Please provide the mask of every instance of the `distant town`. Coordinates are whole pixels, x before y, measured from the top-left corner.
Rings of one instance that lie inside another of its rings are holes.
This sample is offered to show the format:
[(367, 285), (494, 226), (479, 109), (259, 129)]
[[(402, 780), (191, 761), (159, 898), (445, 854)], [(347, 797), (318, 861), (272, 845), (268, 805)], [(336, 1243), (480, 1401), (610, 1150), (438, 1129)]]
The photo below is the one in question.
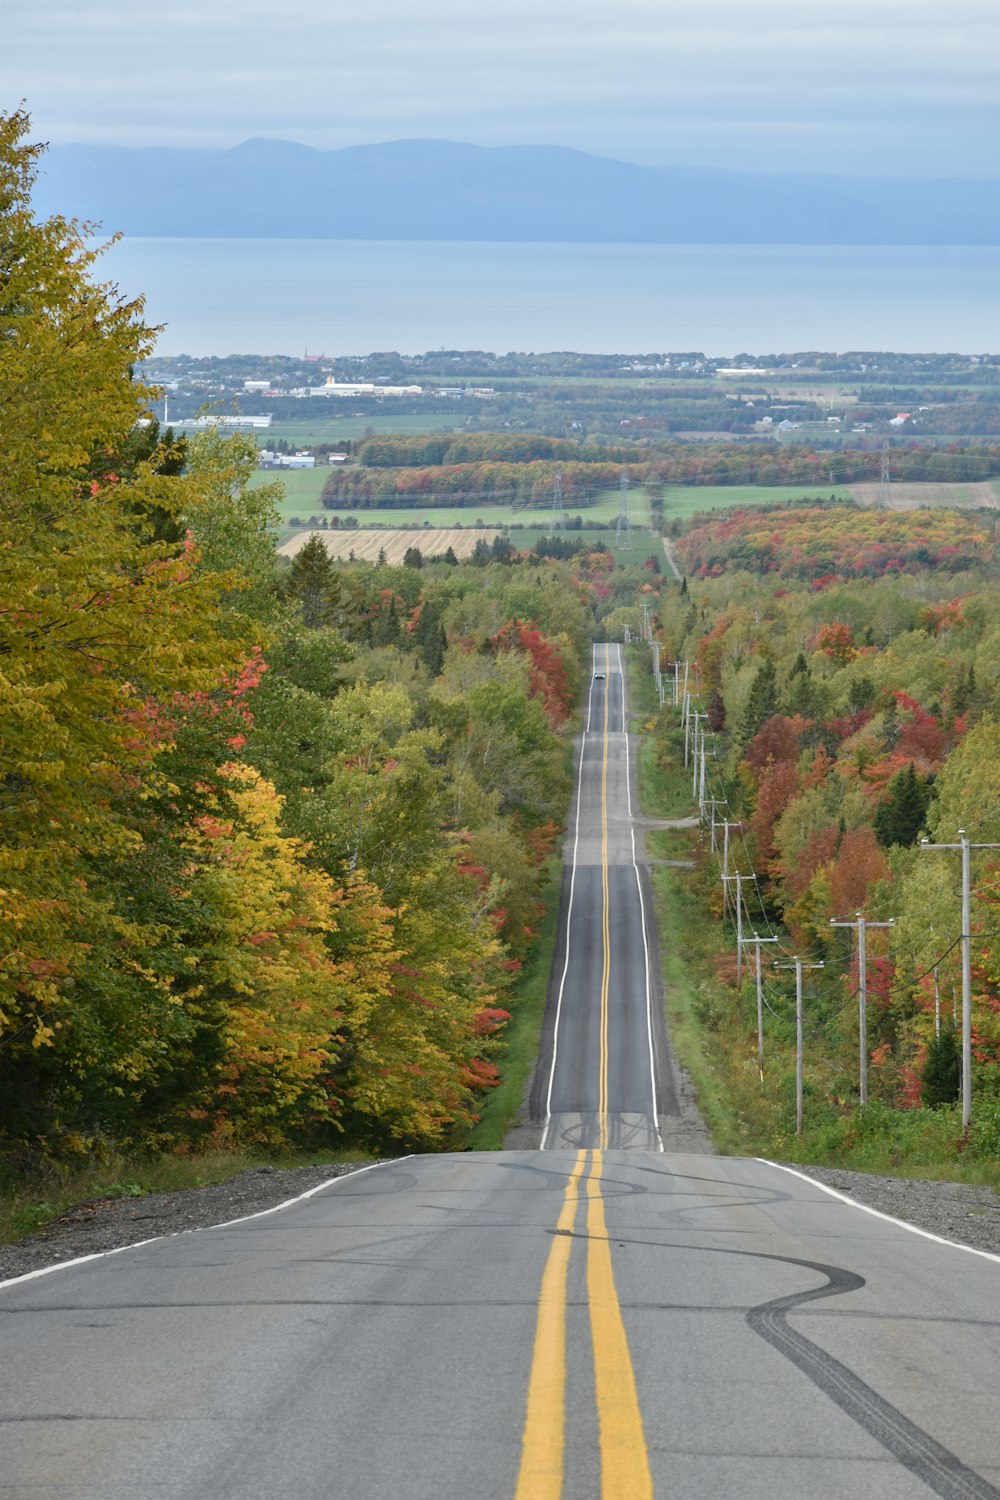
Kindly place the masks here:
[(698, 351), (605, 355), (438, 350), (415, 356), (383, 351), (365, 356), (286, 356), (153, 357), (143, 369), (143, 379), (159, 390), (153, 413), (162, 424), (186, 431), (216, 423), (253, 432), (265, 466), (294, 467), (346, 462), (356, 441), (387, 433), (531, 432), (599, 446), (654, 446), (665, 442), (804, 443), (815, 449), (973, 445), (1000, 436), (1000, 354), (973, 356), (869, 351), (748, 354), (713, 359)]

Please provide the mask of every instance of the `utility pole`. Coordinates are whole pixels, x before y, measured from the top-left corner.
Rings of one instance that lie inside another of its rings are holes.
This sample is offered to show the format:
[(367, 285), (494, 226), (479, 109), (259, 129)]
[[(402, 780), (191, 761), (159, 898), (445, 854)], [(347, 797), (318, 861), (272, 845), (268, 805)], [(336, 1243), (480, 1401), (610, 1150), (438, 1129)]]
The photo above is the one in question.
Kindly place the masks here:
[[(703, 819), (706, 800), (706, 763), (705, 728), (703, 724), (701, 735), (700, 762), (700, 774), (698, 794), (700, 813)], [(706, 713), (705, 718), (707, 723), (708, 716)]]
[(718, 854), (717, 839), (717, 829), (720, 825), (716, 815), (719, 808), (725, 805), (725, 800), (712, 797), (705, 800), (710, 808), (711, 825), (710, 848), (713, 854)]
[(692, 798), (696, 798), (698, 793), (698, 742), (700, 721), (707, 718), (707, 714), (699, 711), (695, 711), (688, 716), (694, 721), (692, 756), (693, 769), (692, 790)]
[(674, 690), (673, 701), (675, 708), (679, 703), (679, 673), (680, 663), (675, 660), (674, 665)]
[(643, 600), (641, 605), (642, 621), (642, 641), (649, 641), (650, 637), (649, 618), (649, 604), (647, 600)]
[(895, 921), (877, 922), (869, 921), (858, 911), (855, 922), (830, 920), (831, 927), (856, 928), (858, 939), (858, 988), (859, 1010), (859, 1090), (860, 1106), (863, 1111), (867, 1107), (868, 1099), (867, 995), (867, 968), (866, 931), (871, 928), (892, 928)]
[(724, 821), (723, 825), (723, 866), (724, 898), (724, 914), (728, 914), (728, 891), (729, 867), (730, 829), (742, 827), (739, 822)]
[(806, 964), (799, 956), (795, 956), (791, 963), (775, 962), (774, 967), (784, 969), (795, 969), (796, 977), (796, 1132), (801, 1136), (803, 1128), (803, 1016), (802, 975), (803, 969), (820, 969), (824, 967), (824, 962)]
[(739, 871), (730, 876), (723, 875), (724, 890), (728, 890), (728, 881), (735, 881), (736, 887), (735, 910), (735, 918), (737, 933), (737, 985), (738, 991), (742, 986), (742, 971), (743, 927), (742, 923), (743, 915), (742, 882), (744, 876)]
[(971, 1027), (971, 850), (1000, 848), (1000, 843), (970, 843), (964, 829), (958, 829), (959, 844), (933, 844), (921, 838), (921, 848), (927, 850), (961, 851), (961, 941), (962, 963), (962, 1119), (963, 1131), (968, 1129), (971, 1119), (972, 1074)]
[(764, 1076), (763, 999), (761, 946), (765, 943), (778, 943), (777, 936), (762, 938), (755, 932), (751, 938), (740, 939), (743, 943), (755, 945), (756, 959), (756, 992), (757, 1014), (758, 1059), (760, 1081), (763, 1088)]

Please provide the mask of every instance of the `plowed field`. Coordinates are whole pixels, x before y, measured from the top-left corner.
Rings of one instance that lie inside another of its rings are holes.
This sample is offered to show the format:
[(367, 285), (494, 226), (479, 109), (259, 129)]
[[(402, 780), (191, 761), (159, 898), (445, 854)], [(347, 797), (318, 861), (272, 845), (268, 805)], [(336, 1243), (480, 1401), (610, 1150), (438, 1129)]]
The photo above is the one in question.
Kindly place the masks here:
[[(997, 508), (1000, 503), (993, 483), (985, 481), (962, 483), (907, 482), (891, 482), (888, 486), (888, 509), (906, 511), (922, 508)], [(877, 506), (880, 487), (877, 483), (862, 483), (851, 486), (856, 501), (863, 505)]]
[(307, 531), (299, 532), (279, 549), (282, 556), (294, 557), (312, 536), (322, 539), (330, 556), (339, 559), (348, 559), (353, 553), (354, 559), (375, 562), (382, 550), (388, 564), (401, 564), (408, 548), (417, 547), (425, 558), (443, 554), (450, 546), (460, 560), (472, 554), (477, 540), (481, 538), (490, 544), (499, 533), (496, 528), (461, 528), (384, 529), (380, 528)]

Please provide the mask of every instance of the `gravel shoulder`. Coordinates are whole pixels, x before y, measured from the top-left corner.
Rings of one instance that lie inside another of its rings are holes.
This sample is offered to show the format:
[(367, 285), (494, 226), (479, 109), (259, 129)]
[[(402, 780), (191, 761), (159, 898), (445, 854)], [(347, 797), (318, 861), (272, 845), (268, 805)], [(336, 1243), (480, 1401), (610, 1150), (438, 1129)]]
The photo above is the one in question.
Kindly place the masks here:
[(22, 1240), (0, 1247), (0, 1282), (79, 1257), (102, 1253), (154, 1238), (207, 1227), (272, 1208), (330, 1180), (353, 1173), (368, 1164), (362, 1163), (316, 1165), (288, 1170), (263, 1167), (247, 1170), (224, 1182), (200, 1188), (134, 1197), (95, 1200), (78, 1205)]
[[(0, 1282), (80, 1257), (104, 1252), (158, 1237), (207, 1227), (273, 1208), (322, 1184), (359, 1170), (365, 1163), (315, 1165), (289, 1171), (263, 1167), (246, 1171), (223, 1183), (202, 1188), (130, 1198), (97, 1200), (79, 1205), (26, 1238), (0, 1248)], [(949, 1182), (928, 1182), (788, 1163), (797, 1171), (848, 1195), (856, 1201), (934, 1233), (981, 1250), (1000, 1254), (1000, 1196), (993, 1189)]]
[(785, 1163), (795, 1170), (843, 1193), (860, 1203), (947, 1239), (1000, 1255), (1000, 1196), (992, 1188), (944, 1181), (919, 1181), (816, 1166)]

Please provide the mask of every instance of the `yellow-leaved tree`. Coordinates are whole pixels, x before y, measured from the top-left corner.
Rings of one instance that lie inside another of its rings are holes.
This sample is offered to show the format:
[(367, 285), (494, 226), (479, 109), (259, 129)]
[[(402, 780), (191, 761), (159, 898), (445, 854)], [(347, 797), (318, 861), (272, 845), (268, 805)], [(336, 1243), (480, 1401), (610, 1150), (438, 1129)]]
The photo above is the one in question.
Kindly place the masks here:
[[(163, 998), (163, 980), (144, 965), (145, 936), (101, 882), (100, 861), (141, 858), (143, 839), (134, 808), (160, 787), (156, 760), (170, 741), (172, 723), (156, 709), (179, 694), (208, 695), (239, 671), (249, 652), (247, 630), (219, 629), (220, 601), (228, 580), (203, 567), (183, 526), (162, 523), (197, 511), (197, 480), (160, 472), (156, 454), (139, 464), (117, 465), (147, 408), (147, 394), (132, 374), (153, 342), (136, 303), (94, 278), (100, 252), (92, 227), (57, 217), (38, 223), (31, 213), (31, 187), (41, 149), (28, 143), (29, 119), (19, 112), (0, 115), (0, 1098), (8, 1136), (36, 1138), (44, 1126), (38, 1098), (58, 1080), (102, 1067), (132, 1076), (145, 1065), (133, 1051), (116, 1063), (111, 1032), (129, 1028), (119, 977), (127, 970), (148, 995)], [(114, 983), (94, 984), (96, 972), (115, 975)]]
[(347, 1039), (363, 1033), (373, 1012), (385, 1005), (392, 993), (393, 948), (389, 912), (380, 905), (377, 892), (360, 878), (338, 887), (324, 871), (306, 864), (304, 847), (280, 828), (282, 800), (257, 770), (234, 762), (222, 768), (220, 791), (183, 839), (188, 860), (182, 872), (188, 913), (201, 919), (186, 935), (188, 951), (196, 956), (189, 971), (187, 1010), (209, 1024), (220, 1044), (219, 1058), (190, 1112), (205, 1122), (215, 1144), (248, 1143), (280, 1145), (290, 1137), (326, 1139), (345, 1108), (342, 1056)]

